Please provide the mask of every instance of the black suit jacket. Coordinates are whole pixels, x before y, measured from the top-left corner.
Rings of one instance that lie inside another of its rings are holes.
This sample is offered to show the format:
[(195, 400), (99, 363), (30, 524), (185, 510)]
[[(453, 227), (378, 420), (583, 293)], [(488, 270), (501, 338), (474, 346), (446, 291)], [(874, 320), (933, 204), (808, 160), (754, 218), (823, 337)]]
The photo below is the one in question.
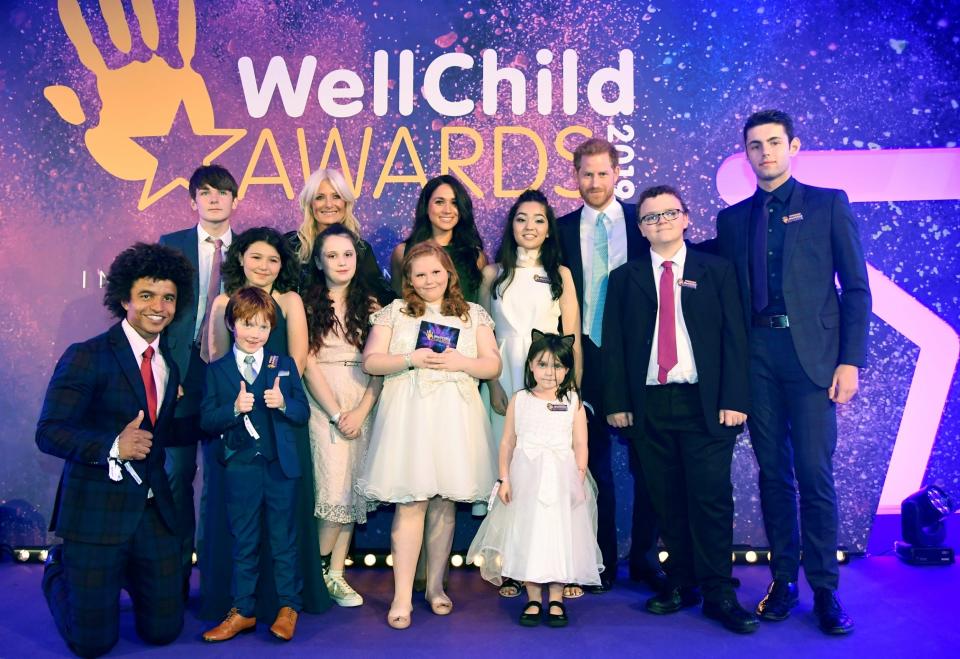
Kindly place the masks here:
[[(106, 333), (70, 347), (59, 360), (47, 390), (36, 432), (36, 443), (41, 451), (63, 459), (65, 463), (56, 495), (50, 528), (64, 539), (101, 544), (118, 544), (127, 540), (136, 530), (146, 505), (148, 488), (152, 489), (161, 518), (172, 533), (177, 531), (173, 502), (164, 468), (164, 445), (170, 433), (179, 379), (177, 364), (161, 341), (161, 353), (170, 372), (155, 427), (151, 423), (147, 411), (146, 395), (139, 368), (120, 323), (116, 323)], [(145, 483), (138, 485), (125, 469), (121, 481), (110, 481), (108, 474), (108, 455), (115, 439), (141, 409), (146, 415), (140, 427), (153, 433), (152, 448), (146, 460), (130, 462)]]
[[(692, 249), (688, 246), (682, 279), (696, 282), (696, 288), (679, 286), (683, 318), (691, 341), (698, 378), (703, 413), (707, 428), (712, 435), (737, 435), (743, 426), (729, 427), (718, 423), (718, 411), (724, 409), (749, 413), (748, 355), (746, 335), (734, 268), (726, 259)], [(643, 437), (646, 379), (658, 309), (657, 287), (649, 249), (636, 259), (618, 268), (610, 275), (603, 322), (602, 359), (604, 374), (604, 406), (606, 413), (633, 412), (634, 423), (625, 433), (637, 440)]]
[[(202, 393), (203, 373), (190, 373), (191, 355), (193, 348), (200, 296), (199, 287), (199, 263), (197, 226), (164, 235), (159, 238), (159, 243), (176, 249), (182, 252), (193, 266), (193, 303), (187, 308), (178, 309), (176, 316), (164, 333), (167, 345), (175, 360), (185, 385), (185, 395), (178, 401), (176, 417), (194, 416), (198, 414)], [(174, 438), (170, 441), (172, 446), (182, 439), (190, 443), (196, 442), (196, 437)]]
[[(869, 323), (872, 301), (859, 233), (846, 195), (843, 191), (810, 186), (797, 182), (789, 206), (788, 215), (802, 214), (802, 219), (787, 224), (783, 250), (783, 294), (790, 325), (790, 333), (800, 362), (808, 377), (820, 387), (829, 388), (837, 364), (865, 366)], [(742, 304), (748, 328), (752, 311), (749, 263), (749, 243), (752, 196), (718, 213), (716, 251), (734, 263), (740, 287)], [(842, 293), (838, 294), (834, 276), (839, 280)]]

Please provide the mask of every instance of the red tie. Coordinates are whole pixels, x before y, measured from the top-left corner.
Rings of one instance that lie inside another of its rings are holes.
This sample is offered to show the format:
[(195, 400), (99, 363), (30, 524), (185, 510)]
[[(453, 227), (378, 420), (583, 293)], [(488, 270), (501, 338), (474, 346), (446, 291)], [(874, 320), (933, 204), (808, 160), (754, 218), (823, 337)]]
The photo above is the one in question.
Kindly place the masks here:
[(214, 243), (214, 250), (204, 314), (199, 333), (201, 359), (205, 362), (209, 362), (208, 328), (210, 317), (210, 312), (214, 299), (220, 294), (221, 284), (222, 247), (224, 242), (220, 239), (214, 239), (208, 236), (205, 241)]
[(157, 405), (157, 391), (152, 368), (152, 358), (155, 352), (153, 346), (148, 346), (143, 353), (143, 357), (140, 368), (141, 375), (145, 389), (149, 416), (152, 425), (156, 425)]
[(671, 261), (664, 261), (659, 284), (658, 341), (657, 349), (658, 353), (658, 382), (666, 385), (668, 372), (678, 363), (676, 339), (674, 281)]

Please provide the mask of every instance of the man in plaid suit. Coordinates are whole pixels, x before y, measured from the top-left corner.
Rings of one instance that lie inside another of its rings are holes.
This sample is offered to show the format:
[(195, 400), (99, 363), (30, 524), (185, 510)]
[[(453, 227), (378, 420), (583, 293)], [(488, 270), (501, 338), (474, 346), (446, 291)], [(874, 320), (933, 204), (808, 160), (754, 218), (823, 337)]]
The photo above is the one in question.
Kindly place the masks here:
[(42, 588), (57, 627), (70, 649), (80, 656), (92, 657), (107, 653), (118, 641), (119, 598), (121, 586), (128, 591), (133, 602), (137, 633), (150, 644), (172, 643), (183, 627), (183, 608), (177, 520), (164, 464), (164, 444), (170, 430), (180, 381), (176, 364), (159, 338), (179, 309), (192, 302), (192, 266), (180, 252), (164, 246), (139, 243), (121, 253), (110, 266), (104, 298), (105, 307), (120, 320), (102, 335), (71, 346), (60, 359), (49, 384), (37, 428), (36, 441), (40, 450), (65, 460), (52, 515), (51, 528), (64, 542), (51, 551), (43, 576)]

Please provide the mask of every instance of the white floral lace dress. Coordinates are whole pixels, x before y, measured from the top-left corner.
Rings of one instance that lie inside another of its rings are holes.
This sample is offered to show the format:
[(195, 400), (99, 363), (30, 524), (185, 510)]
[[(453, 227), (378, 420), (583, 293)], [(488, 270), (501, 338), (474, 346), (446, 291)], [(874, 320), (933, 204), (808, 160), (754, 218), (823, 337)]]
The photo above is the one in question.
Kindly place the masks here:
[[(409, 502), (427, 500), (436, 496), (455, 501), (469, 502), (486, 500), (495, 479), (497, 455), (492, 451), (490, 426), (478, 389), (478, 381), (465, 373), (416, 368), (385, 376), (366, 460), (358, 480), (358, 490), (369, 499), (385, 502)], [(404, 300), (396, 300), (371, 316), (371, 324), (392, 327), (389, 349), (390, 354), (405, 354), (414, 350), (421, 322), (425, 320), (460, 329), (457, 350), (469, 357), (477, 357), (477, 328), (482, 325), (493, 328), (494, 322), (482, 307), (470, 302), (467, 320), (440, 315), (438, 305), (428, 305), (424, 317), (414, 318), (400, 311), (406, 306)]]

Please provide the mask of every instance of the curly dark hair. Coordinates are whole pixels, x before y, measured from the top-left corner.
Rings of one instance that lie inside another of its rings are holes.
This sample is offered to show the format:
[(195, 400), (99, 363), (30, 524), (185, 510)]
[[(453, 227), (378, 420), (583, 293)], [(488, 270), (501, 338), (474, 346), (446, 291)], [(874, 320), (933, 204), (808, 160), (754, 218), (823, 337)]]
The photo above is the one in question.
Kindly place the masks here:
[(562, 280), (559, 269), (561, 262), (561, 247), (557, 230), (555, 213), (544, 194), (538, 190), (526, 190), (517, 199), (508, 212), (496, 260), (501, 266), (501, 271), (494, 281), (491, 290), (491, 295), (494, 299), (502, 295), (512, 282), (517, 262), (517, 243), (515, 238), (513, 225), (516, 214), (521, 204), (528, 202), (535, 202), (544, 206), (548, 229), (546, 238), (540, 249), (540, 261), (550, 281), (551, 295), (554, 300), (559, 299), (563, 290)]
[(452, 188), (458, 213), (458, 217), (448, 249), (453, 259), (464, 267), (464, 274), (469, 288), (476, 289), (480, 282), (482, 274), (476, 263), (483, 250), (483, 242), (476, 226), (471, 199), (467, 190), (459, 180), (450, 175), (442, 175), (431, 178), (421, 191), (417, 203), (413, 228), (405, 241), (405, 251), (418, 244), (432, 238), (432, 227), (428, 214), (429, 202), (436, 189), (445, 184)]
[(574, 367), (574, 354), (573, 350), (574, 340), (574, 335), (563, 336), (553, 333), (542, 333), (535, 329), (531, 333), (532, 343), (526, 358), (524, 368), (524, 387), (527, 392), (532, 391), (537, 384), (530, 366), (531, 362), (542, 353), (552, 354), (567, 370), (563, 381), (559, 383), (557, 391), (557, 400), (564, 400), (571, 391), (580, 395), (576, 382)]
[(441, 265), (448, 273), (448, 281), (441, 305), (441, 314), (447, 316), (455, 316), (465, 321), (469, 318), (469, 305), (464, 298), (459, 281), (459, 276), (451, 258), (443, 248), (433, 240), (427, 240), (416, 245), (405, 253), (402, 266), (403, 276), (402, 298), (406, 303), (403, 312), (413, 317), (423, 316), (426, 311), (426, 303), (413, 288), (410, 275), (413, 261), (421, 257), (432, 256), (438, 259)]
[(253, 243), (264, 242), (275, 248), (281, 258), (281, 269), (272, 288), (281, 293), (296, 290), (299, 282), (299, 263), (286, 239), (275, 229), (268, 227), (255, 227), (247, 230), (235, 237), (230, 246), (222, 265), (222, 277), (225, 293), (232, 294), (247, 284), (242, 264), (242, 257)]
[(145, 278), (158, 281), (163, 280), (170, 280), (177, 287), (176, 314), (193, 303), (193, 284), (194, 268), (181, 251), (163, 245), (138, 242), (119, 253), (110, 266), (106, 282), (103, 303), (112, 315), (120, 319), (126, 318), (127, 313), (122, 304), (129, 301), (133, 285), (138, 279)]
[(359, 242), (357, 236), (342, 224), (333, 224), (319, 234), (314, 242), (310, 267), (316, 267), (319, 274), (315, 279), (316, 283), (305, 292), (304, 301), (309, 331), (309, 347), (312, 352), (317, 352), (324, 344), (324, 337), (331, 332), (337, 332), (349, 343), (362, 350), (369, 331), (369, 318), (376, 296), (366, 279), (358, 270), (348, 285), (345, 300), (346, 304), (345, 315), (345, 328), (336, 315), (332, 301), (329, 296), (329, 289), (321, 268), (324, 242), (331, 236), (341, 236), (351, 241), (359, 263)]

